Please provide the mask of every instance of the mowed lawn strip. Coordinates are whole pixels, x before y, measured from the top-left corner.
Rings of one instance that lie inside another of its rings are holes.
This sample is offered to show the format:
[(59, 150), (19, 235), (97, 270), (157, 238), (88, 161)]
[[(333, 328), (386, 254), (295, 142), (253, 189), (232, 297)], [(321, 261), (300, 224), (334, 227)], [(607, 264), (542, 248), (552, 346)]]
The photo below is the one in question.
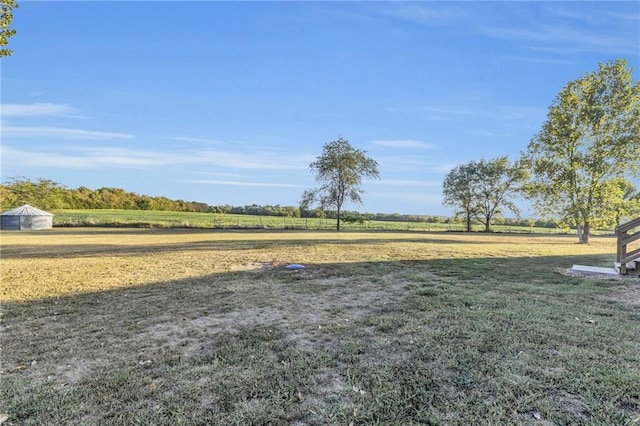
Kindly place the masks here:
[[(590, 246), (575, 244), (575, 237), (527, 236), (443, 233), (221, 232), (198, 230), (116, 229), (56, 229), (38, 233), (2, 233), (2, 309), (0, 413), (9, 415), (8, 424), (536, 424), (635, 424), (640, 421), (640, 288), (638, 281), (570, 277), (566, 270), (576, 263), (608, 267), (615, 256), (615, 238), (594, 238)], [(303, 263), (307, 268), (293, 272), (284, 268), (288, 263)]]

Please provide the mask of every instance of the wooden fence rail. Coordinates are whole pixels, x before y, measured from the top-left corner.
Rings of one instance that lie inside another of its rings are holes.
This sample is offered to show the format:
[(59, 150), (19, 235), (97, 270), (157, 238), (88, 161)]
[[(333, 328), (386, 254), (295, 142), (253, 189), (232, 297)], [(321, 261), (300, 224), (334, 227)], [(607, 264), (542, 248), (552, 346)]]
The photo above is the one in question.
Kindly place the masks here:
[[(636, 261), (640, 259), (640, 247), (629, 251), (628, 248), (629, 244), (634, 242), (640, 240), (640, 218), (638, 218), (619, 226), (616, 231), (617, 235), (617, 248), (616, 267), (619, 267), (619, 273), (623, 275), (627, 274), (627, 264)], [(638, 228), (634, 233), (634, 228)]]

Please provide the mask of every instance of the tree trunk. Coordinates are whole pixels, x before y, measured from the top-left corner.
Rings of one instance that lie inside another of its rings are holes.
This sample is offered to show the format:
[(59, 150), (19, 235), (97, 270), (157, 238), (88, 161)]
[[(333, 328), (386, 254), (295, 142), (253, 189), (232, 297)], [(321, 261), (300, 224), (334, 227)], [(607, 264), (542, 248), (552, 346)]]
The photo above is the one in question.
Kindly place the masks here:
[(583, 226), (582, 234), (580, 239), (580, 243), (584, 244), (588, 244), (589, 243), (590, 231), (590, 226), (588, 222), (585, 222)]
[(491, 225), (490, 218), (486, 218), (485, 223), (485, 231), (486, 233), (490, 233), (491, 231)]
[(468, 214), (466, 216), (466, 232), (471, 232), (471, 216), (472, 215)]
[(340, 218), (341, 214), (340, 212), (340, 208), (338, 205), (337, 210), (337, 225), (336, 229), (338, 233), (340, 230)]
[(577, 229), (579, 241), (580, 244), (589, 244), (590, 230), (590, 225), (587, 221), (582, 225), (578, 224)]

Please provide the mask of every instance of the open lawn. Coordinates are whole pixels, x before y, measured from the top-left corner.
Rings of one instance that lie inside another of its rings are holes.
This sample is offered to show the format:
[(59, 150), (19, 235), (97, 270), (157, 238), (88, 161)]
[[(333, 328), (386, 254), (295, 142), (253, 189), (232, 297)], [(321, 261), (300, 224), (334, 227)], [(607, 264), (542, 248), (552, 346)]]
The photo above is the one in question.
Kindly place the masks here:
[[(588, 246), (576, 244), (575, 236), (441, 233), (233, 231), (174, 229), (133, 229), (61, 228), (42, 232), (2, 232), (1, 347), (0, 419), (8, 417), (5, 424), (162, 425), (189, 424), (251, 425), (266, 424), (319, 425), (398, 424), (589, 424), (640, 425), (640, 281), (570, 277), (566, 272), (574, 263), (610, 267), (615, 257), (615, 237), (594, 237)], [(285, 265), (300, 262), (307, 268), (290, 272)]]

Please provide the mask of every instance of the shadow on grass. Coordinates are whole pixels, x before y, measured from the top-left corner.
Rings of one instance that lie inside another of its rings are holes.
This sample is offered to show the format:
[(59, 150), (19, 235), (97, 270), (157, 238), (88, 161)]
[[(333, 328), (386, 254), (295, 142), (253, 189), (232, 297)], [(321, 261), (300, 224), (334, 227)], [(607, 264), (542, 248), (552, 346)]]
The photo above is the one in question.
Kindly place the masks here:
[(218, 274), (122, 289), (19, 303), (3, 303), (2, 339), (4, 376), (0, 404), (14, 422), (37, 424), (117, 424), (146, 422), (156, 424), (342, 424), (533, 423), (539, 418), (556, 423), (625, 424), (640, 416), (640, 356), (637, 350), (640, 319), (636, 310), (600, 299), (610, 290), (630, 285), (622, 281), (573, 278), (565, 274), (573, 263), (601, 264), (610, 260), (608, 255), (468, 259), (308, 265), (304, 270), (271, 269)]
[[(153, 236), (211, 235), (213, 239), (187, 242), (150, 244), (120, 244), (98, 243), (85, 244), (81, 243), (63, 244), (19, 244), (3, 247), (2, 256), (7, 259), (20, 258), (29, 258), (50, 259), (82, 256), (113, 255), (123, 256), (169, 252), (190, 251), (246, 250), (253, 248), (261, 248), (314, 247), (320, 245), (346, 246), (355, 244), (372, 245), (391, 244), (396, 243), (425, 245), (425, 249), (433, 245), (466, 245), (481, 246), (493, 242), (492, 239), (501, 239), (500, 243), (509, 243), (511, 237), (515, 242), (525, 238), (528, 243), (538, 240), (546, 245), (563, 244), (574, 239), (569, 236), (552, 236), (559, 241), (549, 241), (550, 236), (539, 234), (493, 234), (475, 233), (471, 234), (459, 233), (460, 238), (446, 238), (444, 232), (388, 232), (384, 231), (354, 232), (314, 231), (226, 230), (160, 229), (132, 229), (118, 230), (110, 229), (100, 230), (84, 228), (60, 231), (54, 230), (39, 231), (30, 234), (50, 237), (83, 236)], [(274, 235), (294, 235), (300, 238), (265, 238), (265, 236)], [(235, 234), (239, 236), (237, 240), (215, 238), (220, 235), (227, 237)], [(380, 238), (362, 238), (362, 235), (381, 235)], [(389, 237), (398, 233), (398, 238)], [(415, 235), (415, 238), (408, 238), (407, 235)], [(310, 238), (305, 238), (305, 233), (309, 234)], [(472, 238), (463, 238), (467, 234)]]

